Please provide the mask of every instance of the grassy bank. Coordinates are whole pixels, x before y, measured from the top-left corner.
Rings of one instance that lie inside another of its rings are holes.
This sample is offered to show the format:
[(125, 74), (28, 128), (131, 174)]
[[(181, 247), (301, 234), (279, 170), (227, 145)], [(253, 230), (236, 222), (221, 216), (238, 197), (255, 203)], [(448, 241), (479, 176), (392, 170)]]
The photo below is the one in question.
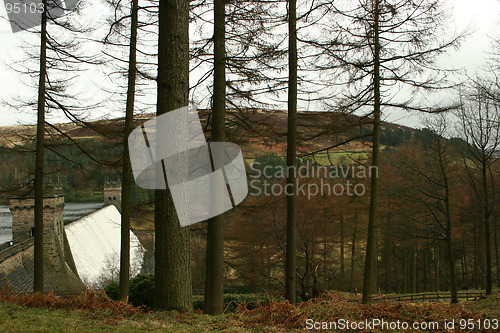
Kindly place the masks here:
[(63, 309), (41, 309), (21, 306), (16, 304), (1, 302), (0, 307), (0, 331), (5, 333), (34, 332), (124, 332), (161, 332), (165, 333), (190, 332), (287, 332), (293, 331), (266, 325), (258, 325), (244, 322), (235, 315), (228, 315), (211, 317), (195, 313), (184, 314), (175, 312), (161, 312), (140, 314), (131, 316), (126, 316), (102, 312), (97, 312), (85, 310)]
[[(478, 301), (454, 305), (439, 303), (381, 303), (370, 305), (349, 302), (338, 295), (330, 294), (321, 299), (299, 304), (294, 306), (282, 301), (271, 301), (265, 305), (249, 311), (245, 306), (239, 306), (235, 312), (219, 316), (207, 316), (198, 311), (194, 313), (162, 312), (152, 312), (121, 302), (111, 301), (100, 293), (90, 292), (83, 295), (67, 299), (61, 299), (50, 295), (26, 296), (4, 295), (0, 298), (0, 332), (168, 332), (305, 332), (306, 320), (311, 319), (318, 322), (345, 319), (352, 321), (370, 320), (376, 318), (391, 321), (445, 321), (465, 319), (480, 320), (498, 318), (500, 306), (500, 295), (496, 294)], [(356, 332), (403, 332), (400, 330), (356, 330)], [(458, 332), (495, 332), (496, 330), (454, 330)], [(441, 328), (430, 332), (444, 332)]]

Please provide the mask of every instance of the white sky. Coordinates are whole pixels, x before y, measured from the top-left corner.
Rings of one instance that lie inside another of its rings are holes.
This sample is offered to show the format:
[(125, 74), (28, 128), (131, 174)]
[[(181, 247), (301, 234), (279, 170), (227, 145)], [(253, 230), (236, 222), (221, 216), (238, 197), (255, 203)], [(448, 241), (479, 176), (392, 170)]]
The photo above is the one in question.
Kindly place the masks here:
[[(472, 74), (478, 71), (484, 66), (491, 43), (492, 38), (500, 36), (500, 0), (477, 0), (473, 2), (469, 0), (446, 0), (453, 8), (453, 13), (450, 13), (453, 19), (453, 24), (449, 28), (457, 32), (469, 27), (471, 30), (471, 34), (458, 51), (452, 52), (449, 56), (442, 59), (443, 63), (456, 68), (463, 68)], [(17, 96), (22, 95), (27, 89), (21, 82), (22, 76), (8, 69), (8, 65), (12, 60), (20, 57), (22, 53), (18, 45), (29, 34), (25, 32), (11, 34), (9, 23), (4, 19), (0, 19), (0, 100), (11, 100)], [(33, 123), (35, 118), (34, 113), (19, 112), (0, 105), (0, 126), (12, 125), (22, 123)], [(387, 115), (387, 120), (397, 122), (405, 125), (418, 126), (420, 120), (416, 117), (411, 117), (406, 114), (394, 113)], [(83, 80), (82, 86), (77, 88), (83, 91), (98, 91), (99, 87), (93, 85), (96, 77), (92, 74), (92, 78)], [(0, 3), (0, 17), (5, 18), (6, 14), (5, 8)], [(94, 12), (102, 12), (99, 8), (91, 7)], [(96, 19), (95, 16), (89, 20)]]

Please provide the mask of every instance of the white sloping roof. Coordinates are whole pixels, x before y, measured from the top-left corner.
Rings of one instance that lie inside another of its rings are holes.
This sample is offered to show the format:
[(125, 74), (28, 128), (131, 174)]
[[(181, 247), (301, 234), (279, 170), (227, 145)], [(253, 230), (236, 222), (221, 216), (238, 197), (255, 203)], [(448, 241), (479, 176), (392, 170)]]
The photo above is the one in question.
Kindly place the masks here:
[[(121, 216), (115, 205), (109, 205), (64, 227), (69, 244), (78, 273), (82, 281), (89, 287), (94, 287), (106, 280), (118, 280), (119, 272), (121, 221)], [(131, 254), (130, 258), (131, 268), (131, 276), (135, 276), (140, 270), (142, 264), (144, 251), (143, 247), (134, 233), (130, 231), (130, 240)]]

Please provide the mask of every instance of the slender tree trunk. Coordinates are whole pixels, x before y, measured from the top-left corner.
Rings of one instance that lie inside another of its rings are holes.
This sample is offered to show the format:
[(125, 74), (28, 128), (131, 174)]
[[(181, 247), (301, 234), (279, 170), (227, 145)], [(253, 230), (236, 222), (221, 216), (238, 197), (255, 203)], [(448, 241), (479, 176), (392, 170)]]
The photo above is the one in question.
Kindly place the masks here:
[[(490, 201), (488, 188), (487, 173), (488, 168), (487, 164), (487, 160), (483, 157), (482, 166), (482, 174), (483, 200), (483, 220), (484, 242), (485, 266), (485, 271), (486, 295), (492, 295), (492, 270), (491, 247), (490, 222)], [(483, 151), (483, 156), (485, 153)]]
[(393, 287), (393, 289), (396, 293), (400, 292), (401, 289), (399, 284), (397, 281), (399, 281), (399, 272), (397, 263), (396, 259), (397, 257), (396, 252), (397, 254), (396, 244), (393, 244), (392, 249), (392, 257), (394, 258), (393, 269), (393, 276), (394, 280), (392, 281), (396, 281), (396, 283), (395, 287)]
[[(189, 228), (180, 226), (171, 193), (167, 186), (167, 190), (155, 190), (155, 295), (154, 306), (158, 309), (188, 311), (192, 309), (192, 291), (191, 278)], [(184, 0), (159, 0), (159, 27), (158, 76), (157, 80), (158, 90), (157, 115), (161, 115), (169, 111), (188, 106), (189, 82), (189, 2)]]
[(479, 221), (479, 230), (478, 237), (480, 244), (478, 248), (479, 262), (479, 269), (478, 273), (479, 281), (481, 289), (486, 289), (486, 256), (485, 249), (486, 251), (485, 242), (486, 242), (485, 237), (486, 239), (485, 232), (485, 225), (483, 220)]
[(494, 245), (495, 251), (496, 271), (496, 279), (497, 287), (500, 287), (500, 255), (498, 243), (498, 229), (496, 216), (495, 215), (494, 222)]
[[(207, 290), (205, 290), (205, 313), (214, 315), (221, 314), (223, 310), (224, 263), (224, 227), (225, 215), (221, 214), (209, 220), (207, 228), (207, 247), (206, 276), (207, 280), (205, 284)], [(214, 0), (214, 90), (213, 101), (211, 142), (225, 142), (226, 92), (225, 65), (225, 4), (226, 0)]]
[[(289, 72), (288, 95), (288, 122), (287, 145), (287, 167), (296, 167), (296, 139), (297, 117), (297, 68), (298, 64), (297, 59), (297, 40), (296, 17), (296, 0), (288, 0), (289, 11), (288, 15), (289, 33)], [(295, 302), (296, 294), (296, 238), (297, 200), (295, 192), (296, 188), (295, 184), (296, 180), (294, 172), (289, 172), (287, 179), (287, 187), (292, 189), (292, 195), (287, 195), (287, 224), (286, 228), (287, 232), (286, 259), (286, 284), (286, 299), (293, 303)]]
[(416, 293), (417, 291), (417, 263), (418, 257), (416, 249), (416, 246), (413, 247), (412, 260), (412, 293)]
[(408, 275), (409, 277), (408, 270), (409, 265), (408, 254), (408, 248), (406, 244), (404, 246), (404, 257), (403, 255), (404, 261), (404, 270), (403, 275), (404, 273), (403, 286), (403, 293), (408, 293), (408, 284), (409, 286), (408, 279)]
[(351, 261), (350, 274), (349, 289), (350, 292), (354, 292), (354, 284), (355, 264), (356, 243), (357, 225), (357, 211), (355, 211), (354, 229), (353, 230), (351, 245)]
[(423, 272), (424, 276), (423, 287), (424, 291), (429, 291), (428, 286), (429, 268), (429, 264), (428, 260), (429, 258), (429, 254), (427, 249), (424, 249), (424, 255), (423, 260), (424, 258), (423, 266), (424, 264), (424, 270)]
[[(379, 164), (380, 142), (381, 112), (381, 96), (380, 87), (381, 83), (380, 70), (380, 55), (381, 47), (379, 39), (379, 0), (373, 0), (374, 8), (374, 21), (373, 25), (374, 41), (374, 71), (373, 75), (374, 95), (373, 130), (372, 166), (378, 168)], [(370, 302), (372, 291), (372, 284), (375, 261), (376, 243), (376, 225), (378, 202), (378, 171), (372, 176), (371, 181), (369, 216), (368, 226), (367, 245), (364, 273), (362, 303), (366, 304)]]
[[(448, 267), (450, 278), (450, 289), (451, 303), (458, 303), (458, 299), (456, 277), (455, 262), (453, 253), (452, 240), (452, 217), (450, 205), (450, 190), (448, 178), (445, 167), (443, 163), (442, 149), (439, 146), (438, 155), (440, 167), (440, 170), (443, 177), (445, 194), (444, 193), (443, 207), (445, 215), (446, 223), (445, 237), (446, 247), (446, 255), (448, 263)], [(442, 145), (439, 141), (437, 145)]]
[(135, 96), (137, 52), (138, 6), (138, 0), (131, 0), (131, 27), (128, 76), (128, 85), (126, 107), (125, 117), (122, 165), (122, 176), (121, 183), (122, 187), (121, 200), (121, 239), (120, 262), (119, 295), (121, 299), (127, 299), (129, 294), (130, 264), (130, 226), (131, 204), (131, 171), (130, 157), (128, 143), (128, 138), (133, 128), (133, 123)]
[(474, 287), (476, 289), (478, 289), (479, 283), (479, 278), (478, 278), (480, 270), (479, 266), (480, 266), (479, 262), (479, 258), (477, 240), (477, 224), (475, 219), (473, 219), (474, 221), (474, 229), (473, 227), (474, 233), (474, 267), (473, 271)]
[(39, 78), (38, 92), (37, 113), (36, 153), (35, 168), (34, 191), (34, 234), (35, 238), (34, 243), (34, 292), (44, 292), (44, 238), (43, 240), (44, 232), (43, 209), (44, 187), (44, 147), (45, 125), (45, 101), (47, 66), (46, 67), (47, 55), (47, 2), (44, 0), (42, 1), (44, 9), (42, 13), (41, 26), (41, 36)]
[(452, 246), (451, 232), (447, 230), (446, 240), (445, 238), (446, 248), (446, 253), (450, 278), (450, 289), (451, 303), (458, 303), (458, 297), (456, 281), (455, 265)]
[(465, 230), (464, 226), (464, 222), (462, 218), (461, 220), (462, 235), (461, 240), (461, 248), (462, 274), (462, 278), (464, 282), (468, 282), (468, 277), (469, 279), (468, 273), (467, 256), (465, 244), (464, 230)]
[(384, 244), (384, 258), (383, 256), (385, 274), (384, 279), (384, 288), (386, 293), (389, 293), (391, 289), (391, 277), (390, 279), (391, 271), (391, 243), (392, 243), (390, 234), (392, 225), (391, 226), (391, 221), (390, 202), (389, 207), (385, 231)]
[(440, 280), (441, 260), (441, 256), (440, 245), (436, 245), (435, 248), (435, 277), (436, 291), (438, 292), (441, 290), (440, 285)]
[(341, 281), (343, 285), (343, 288), (345, 288), (344, 282), (345, 280), (345, 246), (344, 225), (344, 219), (343, 214), (341, 211), (340, 220), (340, 248), (341, 262), (340, 260), (341, 268), (341, 273), (340, 271), (341, 277)]

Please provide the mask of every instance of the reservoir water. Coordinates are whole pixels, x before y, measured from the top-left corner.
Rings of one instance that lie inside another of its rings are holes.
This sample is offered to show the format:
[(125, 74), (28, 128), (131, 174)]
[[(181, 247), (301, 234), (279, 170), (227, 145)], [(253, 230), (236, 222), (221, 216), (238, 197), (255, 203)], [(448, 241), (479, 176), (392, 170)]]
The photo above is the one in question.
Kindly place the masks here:
[[(64, 224), (68, 224), (90, 214), (91, 213), (103, 207), (103, 203), (81, 203), (69, 202), (65, 203), (64, 212)], [(12, 216), (8, 205), (0, 205), (0, 244), (11, 240), (12, 234)]]

